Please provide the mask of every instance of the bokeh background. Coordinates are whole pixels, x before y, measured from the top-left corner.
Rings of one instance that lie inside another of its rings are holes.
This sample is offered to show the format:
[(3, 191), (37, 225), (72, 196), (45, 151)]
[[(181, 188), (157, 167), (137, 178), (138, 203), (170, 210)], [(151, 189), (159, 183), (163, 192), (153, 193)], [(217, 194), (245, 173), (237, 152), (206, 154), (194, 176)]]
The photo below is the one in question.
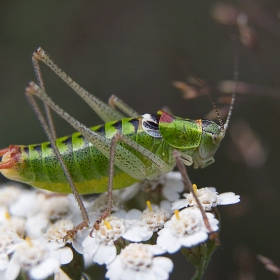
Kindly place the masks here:
[[(279, 128), (280, 110), (277, 89), (280, 85), (280, 2), (276, 0), (235, 1), (221, 2), (233, 4), (232, 14), (242, 14), (248, 17), (246, 36), (247, 45), (238, 41), (238, 51), (234, 48), (233, 37), (239, 35), (233, 30), (238, 30), (234, 16), (232, 21), (225, 12), (221, 14), (234, 25), (221, 25), (213, 17), (213, 7), (218, 3), (212, 0), (140, 1), (33, 1), (4, 1), (0, 1), (0, 147), (4, 148), (11, 144), (29, 144), (45, 141), (46, 137), (24, 95), (24, 89), (28, 82), (35, 79), (31, 61), (31, 53), (39, 46), (43, 47), (65, 71), (88, 90), (105, 101), (114, 93), (141, 113), (155, 113), (164, 106), (168, 106), (175, 115), (195, 119), (202, 118), (213, 108), (207, 97), (184, 100), (180, 91), (172, 86), (173, 81), (187, 81), (188, 75), (195, 73), (212, 87), (213, 98), (217, 100), (220, 96), (214, 89), (220, 80), (233, 80), (234, 56), (239, 58), (239, 80), (252, 84), (257, 84), (261, 94), (238, 95), (228, 133), (216, 155), (214, 164), (202, 170), (188, 169), (191, 180), (200, 187), (213, 186), (220, 192), (232, 191), (242, 196), (239, 205), (220, 207), (222, 218), (221, 245), (213, 257), (204, 279), (276, 279), (275, 275), (267, 271), (256, 258), (257, 254), (265, 255), (280, 265), (280, 215)], [(47, 91), (55, 101), (86, 125), (91, 126), (100, 123), (100, 119), (61, 81), (48, 69), (42, 66)], [(188, 279), (193, 273), (192, 264), (187, 265), (183, 257), (177, 253), (174, 272), (170, 279)], [(59, 136), (72, 133), (73, 129), (61, 119), (55, 117), (56, 128)], [(272, 97), (261, 86), (274, 88), (276, 94)], [(104, 278), (95, 274), (95, 280)], [(7, 181), (1, 175), (0, 181)]]

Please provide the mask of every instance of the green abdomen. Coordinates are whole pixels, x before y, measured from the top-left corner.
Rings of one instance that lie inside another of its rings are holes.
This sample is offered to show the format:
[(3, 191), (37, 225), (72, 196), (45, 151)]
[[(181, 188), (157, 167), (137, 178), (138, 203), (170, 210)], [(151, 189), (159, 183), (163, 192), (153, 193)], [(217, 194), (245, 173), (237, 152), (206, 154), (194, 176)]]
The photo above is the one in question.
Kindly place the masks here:
[[(78, 190), (81, 194), (106, 192), (108, 183), (108, 174), (109, 160), (91, 144), (79, 133), (75, 133), (68, 137), (57, 138), (56, 143)], [(18, 163), (19, 181), (27, 183), (35, 187), (61, 193), (71, 193), (71, 190), (60, 165), (53, 151), (49, 142), (36, 145), (21, 146), (22, 161)], [(141, 123), (141, 118), (127, 118), (123, 120), (106, 123), (105, 125), (92, 127), (91, 129), (106, 137), (107, 139), (111, 139), (115, 134), (117, 130), (130, 137), (135, 141), (159, 156), (173, 168), (173, 161), (170, 146), (160, 138), (155, 138), (148, 135), (143, 131)], [(114, 189), (120, 189), (131, 185), (138, 181), (125, 173), (116, 166), (113, 185)], [(149, 160), (134, 150), (126, 146), (130, 151), (143, 161), (146, 167), (147, 173), (147, 177), (152, 177), (158, 175), (158, 171)], [(125, 145), (121, 141), (120, 145)]]

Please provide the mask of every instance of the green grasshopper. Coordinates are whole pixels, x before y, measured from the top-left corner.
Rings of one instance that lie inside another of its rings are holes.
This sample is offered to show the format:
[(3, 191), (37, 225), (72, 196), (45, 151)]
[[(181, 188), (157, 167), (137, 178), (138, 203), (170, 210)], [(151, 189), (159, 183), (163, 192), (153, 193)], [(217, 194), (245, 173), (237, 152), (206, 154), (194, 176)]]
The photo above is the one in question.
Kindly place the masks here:
[[(173, 155), (174, 150), (178, 151), (183, 162), (188, 166), (193, 164), (194, 168), (205, 167), (214, 162), (214, 155), (225, 135), (233, 107), (235, 95), (233, 95), (226, 123), (224, 125), (217, 111), (220, 124), (204, 119), (195, 120), (179, 118), (161, 110), (156, 115), (150, 114), (141, 115), (136, 112), (116, 96), (112, 96), (108, 105), (89, 93), (74, 81), (62, 70), (55, 63), (43, 49), (39, 48), (33, 54), (32, 59), (38, 84), (31, 82), (26, 89), (26, 95), (37, 115), (49, 139), (49, 142), (25, 146), (21, 145), (12, 145), (0, 151), (0, 156), (3, 160), (0, 164), (0, 172), (9, 179), (22, 182), (38, 188), (60, 193), (74, 193), (82, 211), (84, 221), (77, 228), (89, 225), (87, 214), (80, 198), (80, 194), (101, 193), (107, 190), (109, 195), (108, 210), (101, 218), (106, 217), (110, 212), (110, 195), (112, 188), (119, 189), (129, 186), (138, 181), (145, 179), (152, 179), (173, 170), (176, 164)], [(46, 93), (38, 61), (45, 63), (81, 97), (86, 101), (89, 105), (106, 123), (89, 128), (79, 122), (54, 103)], [(49, 107), (74, 127), (78, 131), (70, 136), (56, 138), (50, 115)], [(34, 96), (42, 100), (47, 110), (47, 123), (35, 100)]]

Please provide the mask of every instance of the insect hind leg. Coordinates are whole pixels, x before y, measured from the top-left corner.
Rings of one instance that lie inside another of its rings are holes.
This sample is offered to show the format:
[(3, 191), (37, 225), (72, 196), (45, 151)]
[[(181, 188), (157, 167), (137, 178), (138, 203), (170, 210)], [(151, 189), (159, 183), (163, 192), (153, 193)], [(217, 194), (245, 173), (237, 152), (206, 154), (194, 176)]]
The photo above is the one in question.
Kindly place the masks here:
[(76, 82), (61, 69), (53, 60), (42, 48), (38, 48), (32, 55), (32, 59), (39, 86), (46, 93), (38, 61), (41, 61), (49, 67), (56, 74), (69, 86), (91, 107), (102, 120), (106, 122), (120, 119), (124, 117), (123, 115), (113, 108), (112, 108), (98, 98), (91, 94)]
[(123, 112), (129, 117), (131, 117), (131, 118), (140, 116), (141, 115), (137, 112), (123, 101), (121, 99), (114, 95), (113, 95), (109, 98), (109, 102), (108, 102), (110, 107), (114, 108), (116, 107)]
[[(73, 180), (67, 167), (57, 147), (49, 126), (44, 117), (33, 95), (34, 91), (33, 93), (30, 86), (26, 90), (26, 97), (34, 111), (44, 130), (51, 144), (53, 150), (61, 166), (65, 176), (71, 188), (72, 192), (75, 197), (80, 208), (83, 219), (83, 221), (77, 226), (71, 230), (69, 230), (64, 238), (69, 239), (75, 237), (77, 231), (89, 225), (89, 218), (86, 210), (82, 200), (78, 192)], [(44, 94), (44, 91), (37, 86), (39, 91), (39, 88)], [(48, 105), (50, 105), (45, 102), (43, 100), (44, 104)]]

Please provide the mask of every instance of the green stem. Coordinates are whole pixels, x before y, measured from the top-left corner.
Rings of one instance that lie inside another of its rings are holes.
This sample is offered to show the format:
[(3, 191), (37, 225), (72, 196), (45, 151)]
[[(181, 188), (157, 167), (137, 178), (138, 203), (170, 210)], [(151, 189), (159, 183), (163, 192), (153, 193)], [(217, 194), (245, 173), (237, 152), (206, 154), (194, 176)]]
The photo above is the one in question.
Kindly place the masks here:
[(200, 280), (201, 279), (204, 272), (204, 267), (202, 270), (202, 268), (197, 266), (196, 268), (196, 272), (195, 275), (190, 279), (193, 280)]
[(27, 272), (21, 269), (21, 271), (17, 279), (18, 280), (30, 280), (29, 276)]

